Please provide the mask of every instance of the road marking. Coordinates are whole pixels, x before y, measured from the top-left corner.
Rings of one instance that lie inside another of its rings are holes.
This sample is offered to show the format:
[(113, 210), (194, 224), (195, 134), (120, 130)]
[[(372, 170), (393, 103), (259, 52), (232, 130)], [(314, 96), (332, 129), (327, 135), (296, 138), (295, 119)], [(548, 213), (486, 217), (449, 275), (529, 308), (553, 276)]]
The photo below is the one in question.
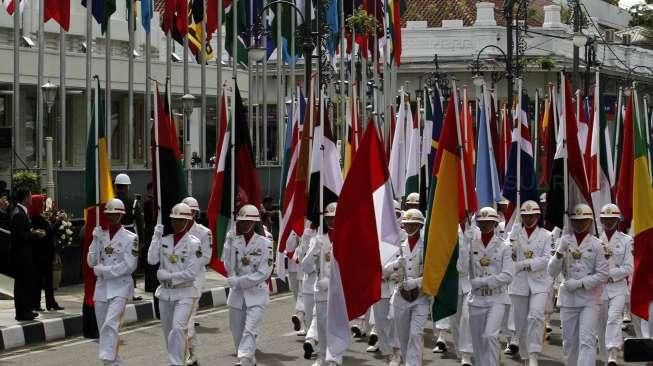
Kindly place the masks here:
[[(38, 346), (36, 347), (44, 347), (35, 350), (31, 350), (28, 348), (9, 353), (5, 356), (0, 356), (0, 360), (11, 360), (21, 358), (27, 356), (36, 355), (56, 348), (60, 349), (91, 343), (97, 343), (98, 339), (82, 339), (75, 341), (78, 337)], [(148, 322), (142, 323), (140, 327), (136, 324), (132, 326), (127, 330), (120, 332), (121, 336), (138, 332), (154, 328), (160, 326), (160, 320), (153, 320)], [(196, 318), (203, 318), (208, 316), (227, 312), (229, 308), (226, 305), (218, 309), (198, 311)], [(286, 294), (284, 295), (277, 295), (270, 299), (269, 303), (277, 302), (292, 297), (292, 294)]]

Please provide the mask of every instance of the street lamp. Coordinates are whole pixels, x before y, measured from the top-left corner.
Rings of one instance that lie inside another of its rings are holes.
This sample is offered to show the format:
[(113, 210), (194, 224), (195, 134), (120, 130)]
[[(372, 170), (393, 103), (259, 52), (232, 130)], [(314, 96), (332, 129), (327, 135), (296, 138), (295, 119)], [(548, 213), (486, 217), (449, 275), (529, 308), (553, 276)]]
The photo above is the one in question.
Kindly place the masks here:
[(181, 97), (182, 109), (183, 114), (185, 122), (185, 129), (184, 164), (187, 171), (187, 180), (188, 194), (192, 196), (192, 183), (191, 160), (190, 126), (190, 118), (193, 111), (194, 106), (196, 98), (191, 94), (186, 94)]
[(181, 97), (182, 106), (182, 110), (185, 118), (189, 119), (193, 111), (194, 107), (195, 100), (196, 98), (191, 94), (186, 94)]
[(265, 30), (261, 22), (257, 22), (253, 27), (252, 32), (253, 38), (253, 42), (248, 48), (248, 55), (251, 61), (256, 62), (263, 61), (267, 54), (267, 49), (264, 47), (263, 40), (265, 36)]
[[(47, 192), (50, 197), (54, 197), (53, 161), (52, 150), (53, 152), (52, 146), (53, 142), (52, 135), (52, 125), (48, 122), (49, 126), (49, 136), (44, 138), (46, 151), (46, 169), (47, 183), (46, 181)], [(48, 121), (50, 116), (52, 107), (55, 102), (58, 86), (49, 81), (47, 83), (41, 86), (44, 102), (46, 106), (46, 121)]]
[(582, 31), (580, 31), (573, 34), (573, 43), (576, 47), (580, 48), (585, 46), (587, 44), (588, 38), (587, 36), (582, 33)]
[(41, 89), (44, 97), (44, 101), (46, 105), (48, 112), (49, 113), (50, 113), (55, 101), (58, 88), (58, 86), (52, 82), (48, 81), (47, 83), (41, 86)]

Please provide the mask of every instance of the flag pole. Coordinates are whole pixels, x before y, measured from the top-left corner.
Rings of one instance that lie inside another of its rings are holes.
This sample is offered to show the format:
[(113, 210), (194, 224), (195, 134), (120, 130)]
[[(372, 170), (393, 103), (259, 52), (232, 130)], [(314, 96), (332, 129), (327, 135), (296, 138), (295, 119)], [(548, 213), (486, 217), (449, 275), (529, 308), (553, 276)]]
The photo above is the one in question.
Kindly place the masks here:
[(207, 57), (206, 53), (207, 49), (207, 26), (206, 28), (207, 22), (206, 1), (202, 0), (202, 7), (203, 19), (201, 23), (201, 38), (200, 58), (201, 63), (200, 67), (201, 77), (201, 105), (200, 109), (199, 152), (201, 158), (199, 166), (202, 167), (207, 160), (206, 139), (206, 124), (207, 106), (206, 83), (206, 71)]
[(325, 233), (325, 227), (323, 227), (324, 207), (324, 175), (325, 171), (324, 164), (324, 138), (325, 120), (324, 116), (325, 102), (324, 103), (325, 95), (325, 90), (324, 85), (321, 85), (320, 90), (320, 100), (319, 104), (320, 112), (320, 122), (321, 130), (320, 141), (313, 140), (313, 143), (319, 143), (321, 148), (319, 152), (320, 156), (320, 171), (319, 194), (319, 226), (322, 227), (322, 233)]
[(561, 103), (562, 115), (563, 116), (564, 126), (560, 126), (561, 129), (565, 129), (561, 132), (563, 135), (563, 149), (564, 153), (563, 157), (564, 185), (564, 218), (563, 229), (566, 228), (568, 229), (569, 221), (569, 185), (568, 162), (567, 139), (566, 130), (566, 126), (568, 122), (566, 119), (567, 118), (566, 111), (566, 79), (564, 73), (565, 72), (561, 72), (561, 95), (563, 99)]
[(276, 109), (277, 129), (277, 161), (282, 164), (283, 150), (283, 129), (286, 124), (282, 123), (283, 115), (282, 106), (286, 106), (283, 102), (283, 96), (284, 92), (282, 88), (283, 84), (282, 81), (282, 49), (283, 49), (281, 33), (281, 20), (282, 8), (280, 2), (276, 7), (276, 13), (275, 18), (278, 17), (276, 24), (277, 37), (276, 38), (276, 46), (277, 50), (276, 55), (276, 65), (277, 87), (277, 105)]
[[(217, 14), (216, 45), (217, 43), (216, 52), (216, 58), (217, 70), (216, 74), (217, 78), (216, 84), (217, 103), (216, 101), (218, 120), (220, 117), (220, 109), (221, 97), (223, 92), (222, 79), (222, 49), (223, 45), (222, 36), (222, 14), (223, 0), (217, 0)], [(207, 150), (207, 157), (209, 155)], [(216, 159), (218, 158), (216, 153)], [(217, 166), (217, 160), (216, 163)]]
[[(232, 114), (232, 119), (230, 127), (231, 170), (230, 175), (231, 184), (230, 205), (232, 218), (230, 219), (235, 220), (235, 196), (236, 192), (235, 181), (235, 132), (236, 110), (237, 77), (237, 66), (238, 58), (237, 54), (238, 50), (238, 26), (237, 28), (238, 20), (237, 14), (238, 8), (238, 1), (232, 1), (233, 30), (232, 33), (232, 77), (233, 83), (231, 112)], [(249, 117), (251, 121), (251, 113)]]
[[(296, 14), (297, 10), (293, 9), (290, 13), (291, 17), (291, 27), (290, 48), (289, 56), (290, 54), (289, 66), (290, 80), (289, 84), (290, 86), (291, 100), (299, 99), (299, 93), (295, 94), (297, 88), (295, 84), (296, 83), (295, 76), (295, 57), (296, 59), (295, 50), (295, 38), (296, 18)], [(292, 1), (295, 3), (295, 0)]]
[(536, 88), (535, 97), (535, 114), (533, 139), (534, 141), (533, 156), (534, 154), (534, 168), (537, 173), (537, 160), (539, 149), (539, 117), (540, 113), (539, 106), (539, 101), (540, 97), (539, 94), (540, 90)]
[[(518, 84), (518, 104), (515, 108), (517, 119), (518, 128), (517, 135), (517, 153), (516, 157), (517, 161), (516, 171), (517, 169), (516, 177), (517, 181), (516, 188), (516, 202), (515, 213), (516, 211), (515, 222), (517, 223), (521, 222), (521, 173), (521, 165), (522, 143), (523, 113), (522, 105), (523, 101), (523, 80), (521, 76), (518, 76), (516, 80)], [(528, 118), (527, 114), (525, 117)]]
[[(44, 60), (45, 42), (44, 35), (44, 0), (39, 0), (38, 5), (38, 55), (37, 78), (37, 83), (36, 87), (37, 91), (36, 114), (36, 139), (37, 143), (35, 144), (36, 160), (36, 166), (40, 173), (43, 161), (43, 135), (44, 131), (43, 124), (44, 120), (43, 97), (42, 84), (43, 86)], [(15, 13), (20, 7), (21, 0), (13, 0)]]
[(60, 104), (60, 116), (61, 120), (60, 137), (60, 159), (62, 168), (66, 166), (66, 94), (66, 69), (65, 65), (66, 61), (65, 42), (65, 30), (60, 25), (60, 30), (59, 39), (60, 43), (59, 47), (60, 59), (59, 67), (60, 73), (60, 96), (59, 100)]
[(106, 23), (105, 44), (105, 115), (107, 150), (109, 165), (110, 167), (111, 165), (112, 154), (111, 149), (112, 138), (111, 134), (112, 130), (111, 125), (111, 29), (110, 16), (105, 19)]
[[(85, 68), (86, 79), (85, 77), (86, 108), (87, 122), (90, 126), (90, 122), (93, 117), (94, 111), (91, 110), (91, 106), (93, 101), (92, 76), (91, 77), (92, 67), (92, 4), (92, 0), (86, 0), (86, 39)], [(18, 68), (18, 62), (13, 67)]]
[[(489, 155), (491, 158), (494, 157), (494, 147), (492, 141), (492, 137), (490, 131), (491, 108), (490, 103), (491, 101), (485, 80), (483, 82), (482, 88), (483, 92), (482, 99), (483, 97), (483, 105), (485, 112), (485, 121), (481, 121), (481, 123), (485, 123), (487, 132), (486, 135), (488, 146), (490, 146)], [(497, 186), (493, 183), (498, 181), (498, 173), (496, 170), (496, 160), (494, 164), (490, 164), (490, 169), (492, 184), (492, 190), (493, 200), (496, 200), (498, 193), (496, 190)], [(496, 201), (494, 205), (496, 209)]]
[(347, 108), (347, 98), (345, 98), (345, 47), (345, 38), (344, 34), (345, 30), (344, 3), (343, 0), (338, 2), (339, 8), (340, 40), (339, 41), (339, 59), (340, 97), (340, 102), (341, 122), (343, 125), (343, 132), (342, 139), (346, 150), (346, 148), (348, 137), (347, 129), (348, 127), (346, 122), (349, 111)]
[(96, 74), (94, 78), (96, 81), (95, 85), (94, 104), (94, 129), (95, 155), (94, 159), (95, 163), (95, 209), (95, 225), (96, 227), (100, 226), (100, 186), (99, 167), (100, 163), (99, 158), (99, 143), (98, 139), (99, 133), (98, 131), (99, 127), (99, 106), (100, 100), (99, 95), (100, 91), (99, 82), (99, 78)]
[[(146, 75), (145, 82), (145, 111), (143, 129), (143, 137), (144, 141), (143, 145), (143, 157), (146, 169), (149, 166), (151, 156), (147, 152), (147, 147), (151, 145), (150, 139), (151, 137), (149, 126), (150, 126), (152, 105), (151, 100), (151, 32), (146, 32), (145, 37), (145, 71)], [(144, 1), (151, 1), (149, 0), (141, 0)], [(170, 59), (169, 54), (167, 59)]]
[[(593, 130), (597, 129), (598, 142), (599, 142), (598, 146), (596, 164), (596, 177), (595, 175), (596, 183), (596, 187), (589, 187), (591, 193), (594, 188), (597, 188), (597, 190), (601, 190), (601, 154), (602, 152), (600, 146), (602, 145), (600, 141), (602, 132), (600, 125), (600, 112), (601, 114), (600, 105), (600, 72), (597, 70), (595, 74), (594, 103), (594, 109)], [(591, 146), (590, 149), (591, 152)]]
[(651, 160), (650, 137), (650, 129), (648, 115), (648, 107), (647, 103), (649, 98), (645, 95), (643, 98), (643, 109), (644, 113), (642, 119), (645, 126), (644, 131), (643, 131), (646, 135), (646, 144), (648, 157), (649, 167), (649, 176), (652, 180), (651, 182), (653, 185), (653, 167), (651, 164)]
[(620, 140), (620, 131), (622, 128), (622, 114), (623, 98), (622, 100), (623, 92), (623, 87), (620, 86), (618, 90), (617, 115), (615, 123), (615, 127), (614, 152), (613, 154), (614, 158), (613, 166), (611, 168), (613, 171), (613, 175), (616, 177), (617, 174), (618, 164), (620, 160), (619, 157), (619, 147), (621, 147)]
[[(160, 172), (161, 168), (160, 163), (159, 138), (159, 131), (158, 100), (158, 92), (156, 88), (154, 88), (151, 95), (152, 99), (154, 114), (154, 119), (153, 124), (155, 144), (155, 154), (156, 176), (157, 202), (157, 224), (162, 224), (161, 197), (161, 185)], [(169, 81), (169, 79), (166, 79), (166, 88)], [(150, 80), (148, 79), (147, 83), (150, 83)]]
[(460, 118), (460, 114), (458, 102), (458, 95), (456, 85), (456, 81), (454, 78), (452, 81), (452, 97), (453, 99), (449, 102), (453, 102), (454, 104), (456, 123), (458, 146), (460, 157), (460, 165), (462, 181), (465, 212), (467, 222), (469, 222), (469, 201), (467, 189), (466, 179), (467, 179), (466, 175), (464, 157), (464, 149), (462, 137), (461, 133)]
[(133, 167), (134, 155), (134, 56), (135, 49), (134, 30), (135, 26), (134, 5), (134, 1), (127, 0), (128, 12), (128, 38), (129, 42), (128, 59), (128, 134), (127, 138), (128, 144), (127, 155), (128, 153), (127, 162), (127, 169), (131, 169)]
[(14, 4), (13, 25), (13, 49), (14, 53), (13, 76), (13, 110), (12, 133), (12, 143), (11, 172), (12, 176), (11, 183), (12, 189), (15, 189), (13, 179), (13, 174), (16, 163), (16, 154), (17, 132), (21, 115), (20, 112), (20, 72), (20, 23), (21, 17), (20, 4)]

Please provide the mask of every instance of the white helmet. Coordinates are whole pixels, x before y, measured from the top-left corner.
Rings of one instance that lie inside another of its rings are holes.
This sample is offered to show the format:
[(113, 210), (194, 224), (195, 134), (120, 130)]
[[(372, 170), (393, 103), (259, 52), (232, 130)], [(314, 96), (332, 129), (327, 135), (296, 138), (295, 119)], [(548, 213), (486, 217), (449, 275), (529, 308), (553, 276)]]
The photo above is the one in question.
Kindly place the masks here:
[(191, 209), (187, 204), (183, 203), (179, 203), (174, 206), (173, 207), (169, 216), (170, 218), (175, 219), (181, 219), (192, 220), (193, 218), (193, 214)]
[(546, 192), (544, 193), (542, 193), (539, 198), (540, 203), (546, 203), (547, 199), (547, 195)]
[(521, 214), (524, 215), (532, 215), (541, 214), (541, 211), (539, 206), (536, 202), (532, 200), (527, 200), (529, 201), (524, 202), (521, 207)]
[(590, 219), (594, 220), (593, 212), (591, 208), (586, 204), (580, 203), (582, 204), (577, 204), (574, 208), (573, 213), (570, 217), (570, 219), (575, 220), (586, 219)]
[(610, 203), (612, 204), (607, 204), (601, 209), (600, 216), (602, 218), (621, 218), (622, 216), (619, 208), (617, 205)]
[(324, 215), (326, 217), (335, 217), (336, 215), (337, 203), (335, 202), (330, 202), (326, 207)]
[(417, 205), (421, 202), (419, 202), (420, 198), (419, 193), (413, 192), (408, 195), (406, 199), (406, 204), (412, 204)]
[(409, 209), (404, 212), (404, 213), (402, 217), (402, 223), (404, 224), (411, 223), (424, 224), (424, 217), (422, 213), (422, 212), (417, 209)]
[(124, 204), (120, 199), (114, 198), (107, 202), (104, 212), (106, 214), (125, 214), (125, 208)]
[(493, 221), (498, 223), (500, 221), (497, 212), (494, 208), (490, 207), (482, 207), (478, 212), (476, 216), (476, 221)]
[(500, 200), (498, 202), (499, 205), (509, 205), (509, 203), (510, 203), (508, 199), (503, 196), (502, 196)]
[(119, 185), (131, 185), (131, 181), (129, 176), (127, 174), (121, 173), (115, 177), (114, 184)]
[(196, 211), (200, 211), (200, 208), (198, 203), (196, 199), (192, 197), (187, 197), (182, 200), (182, 203), (184, 203), (190, 207), (191, 209), (192, 210)]
[(254, 205), (248, 204), (240, 208), (237, 215), (236, 220), (237, 221), (251, 221), (260, 222), (260, 216), (259, 211)]

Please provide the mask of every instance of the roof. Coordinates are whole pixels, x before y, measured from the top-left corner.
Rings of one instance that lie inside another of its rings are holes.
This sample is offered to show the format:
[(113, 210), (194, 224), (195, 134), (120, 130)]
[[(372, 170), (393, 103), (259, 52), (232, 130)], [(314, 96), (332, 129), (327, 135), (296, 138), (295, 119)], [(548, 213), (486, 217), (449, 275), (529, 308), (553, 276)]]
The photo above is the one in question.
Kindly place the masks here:
[[(440, 27), (443, 20), (462, 19), (465, 26), (472, 26), (476, 18), (476, 6), (477, 0), (410, 0), (406, 2), (406, 10), (402, 17), (402, 26), (405, 26), (406, 21), (427, 21), (427, 27)], [(529, 2), (529, 24), (532, 26), (541, 26), (543, 19), (543, 6), (552, 4), (553, 0), (533, 0)], [(495, 6), (495, 18), (498, 25), (505, 25), (505, 21), (503, 15), (504, 0), (494, 0)]]

